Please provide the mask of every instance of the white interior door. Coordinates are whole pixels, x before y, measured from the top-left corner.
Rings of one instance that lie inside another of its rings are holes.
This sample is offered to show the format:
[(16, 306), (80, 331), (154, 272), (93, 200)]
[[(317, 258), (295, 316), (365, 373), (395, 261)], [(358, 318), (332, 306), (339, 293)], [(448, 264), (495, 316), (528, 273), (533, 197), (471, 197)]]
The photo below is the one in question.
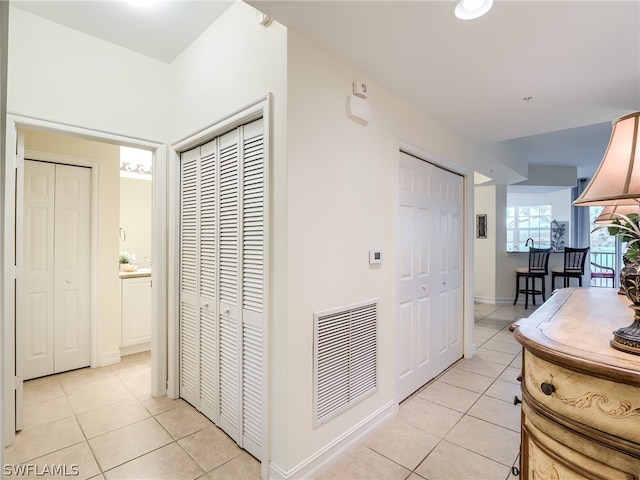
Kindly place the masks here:
[(54, 373), (54, 229), (55, 207), (55, 164), (30, 161), (25, 161), (24, 186), (24, 227), (23, 306), (24, 357), (23, 370), (24, 380)]
[(462, 332), (463, 319), (462, 304), (462, 276), (461, 265), (463, 246), (461, 219), (463, 200), (463, 180), (460, 176), (404, 153), (400, 153), (399, 190), (399, 307), (397, 335), (399, 399), (404, 399), (461, 357), (463, 353)]
[(90, 270), (89, 266), (90, 250), (90, 233), (91, 173), (90, 168), (56, 164), (55, 226), (54, 315), (54, 374), (90, 365)]
[(90, 236), (91, 174), (89, 168), (78, 167), (26, 160), (24, 178), (24, 274), (23, 297), (25, 357), (23, 371), (25, 380), (90, 365)]

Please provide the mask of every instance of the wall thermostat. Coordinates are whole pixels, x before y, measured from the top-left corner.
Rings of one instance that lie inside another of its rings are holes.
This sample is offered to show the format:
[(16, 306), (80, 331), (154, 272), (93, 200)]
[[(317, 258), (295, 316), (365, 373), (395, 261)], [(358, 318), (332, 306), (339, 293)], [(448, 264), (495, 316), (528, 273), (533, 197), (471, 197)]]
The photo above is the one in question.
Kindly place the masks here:
[(382, 249), (370, 249), (369, 254), (369, 263), (372, 264), (381, 264), (383, 260), (383, 253)]

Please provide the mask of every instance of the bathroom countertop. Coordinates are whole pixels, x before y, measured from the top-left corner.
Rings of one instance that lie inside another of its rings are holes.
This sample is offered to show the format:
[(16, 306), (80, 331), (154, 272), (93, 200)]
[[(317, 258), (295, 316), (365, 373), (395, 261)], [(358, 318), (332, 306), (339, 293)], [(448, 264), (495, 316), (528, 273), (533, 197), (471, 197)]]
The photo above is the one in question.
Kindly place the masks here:
[(147, 268), (141, 268), (131, 272), (126, 272), (120, 271), (119, 274), (120, 279), (133, 278), (142, 277), (146, 277), (151, 276), (151, 269)]

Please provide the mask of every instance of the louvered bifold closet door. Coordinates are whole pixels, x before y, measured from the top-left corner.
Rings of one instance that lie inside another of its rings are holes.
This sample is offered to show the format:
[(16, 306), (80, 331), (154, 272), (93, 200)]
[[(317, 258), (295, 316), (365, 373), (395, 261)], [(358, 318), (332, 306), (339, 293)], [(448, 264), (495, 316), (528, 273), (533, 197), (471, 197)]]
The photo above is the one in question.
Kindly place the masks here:
[(263, 120), (261, 119), (244, 126), (242, 132), (242, 281), (243, 355), (243, 431), (243, 448), (258, 458), (261, 458), (263, 426), (263, 333), (264, 303), (264, 271), (265, 221), (264, 210), (265, 184)]
[(241, 444), (241, 398), (242, 332), (241, 327), (242, 323), (240, 305), (240, 232), (240, 179), (238, 129), (219, 138), (219, 246), (220, 250), (219, 261), (219, 282), (220, 296), (219, 302), (220, 338), (219, 342), (220, 354), (220, 405), (219, 426), (238, 443)]
[(180, 170), (181, 180), (181, 211), (180, 234), (181, 241), (180, 256), (180, 375), (180, 396), (199, 409), (200, 405), (200, 328), (198, 300), (199, 256), (200, 222), (199, 213), (200, 207), (199, 148), (182, 153)]
[(218, 253), (217, 249), (218, 243), (218, 183), (217, 172), (218, 164), (217, 139), (200, 147), (200, 266), (199, 287), (200, 295), (200, 411), (218, 424), (219, 417), (219, 343), (218, 334), (219, 330), (217, 306), (218, 302)]
[(181, 215), (181, 282), (180, 395), (214, 422), (242, 447), (260, 460), (263, 455), (264, 390), (263, 386), (265, 294), (265, 201), (266, 186), (263, 121), (258, 119), (181, 155)]

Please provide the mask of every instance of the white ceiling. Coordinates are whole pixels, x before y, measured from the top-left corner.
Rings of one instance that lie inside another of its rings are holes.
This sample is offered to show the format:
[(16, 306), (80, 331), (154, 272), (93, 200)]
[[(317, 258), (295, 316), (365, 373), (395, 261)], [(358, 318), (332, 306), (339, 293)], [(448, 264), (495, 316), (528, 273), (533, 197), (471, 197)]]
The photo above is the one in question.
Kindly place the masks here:
[(149, 8), (134, 7), (124, 0), (76, 0), (68, 1), (46, 0), (10, 0), (12, 5), (41, 17), (134, 51), (168, 63), (172, 61), (228, 8), (235, 0), (219, 0), (211, 1), (193, 0), (161, 1)]
[[(252, 5), (351, 64), (368, 79), (377, 82), (477, 144), (506, 144), (525, 156), (531, 164), (579, 166), (579, 175), (589, 176), (597, 166), (608, 144), (611, 120), (640, 108), (640, 0), (568, 1), (497, 1), (487, 16), (471, 21), (458, 21), (452, 14), (454, 1), (381, 1), (247, 0)], [(227, 1), (162, 1), (153, 8), (139, 11), (120, 1), (46, 1), (12, 0), (13, 6), (169, 63), (231, 4)]]

